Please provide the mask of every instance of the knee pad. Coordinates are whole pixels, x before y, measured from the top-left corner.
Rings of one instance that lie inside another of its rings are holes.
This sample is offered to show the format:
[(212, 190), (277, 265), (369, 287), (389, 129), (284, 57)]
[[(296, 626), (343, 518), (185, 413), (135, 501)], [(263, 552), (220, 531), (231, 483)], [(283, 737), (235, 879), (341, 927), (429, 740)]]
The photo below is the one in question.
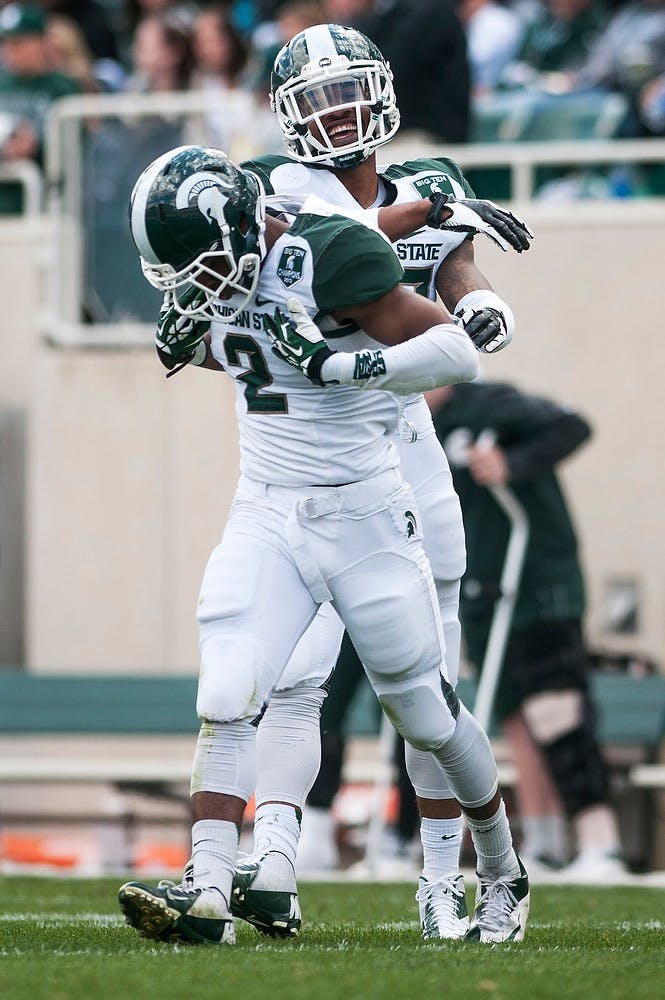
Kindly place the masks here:
[(261, 645), (248, 634), (229, 634), (216, 629), (201, 637), (201, 662), (196, 709), (199, 718), (209, 721), (226, 722), (241, 720), (258, 720), (270, 695), (272, 667)]
[(256, 769), (256, 728), (247, 721), (225, 723), (204, 721), (200, 729), (193, 763), (191, 783), (191, 795), (200, 792), (212, 792), (236, 796), (248, 802), (254, 789)]
[(375, 685), (373, 680), (374, 690), (387, 716), (399, 734), (413, 747), (420, 750), (433, 750), (442, 746), (454, 734), (460, 703), (451, 685), (437, 672), (432, 671), (413, 680), (391, 685), (384, 683)]
[(567, 814), (571, 816), (591, 806), (607, 802), (608, 795), (608, 772), (596, 737), (593, 707), (587, 694), (579, 691), (559, 691), (531, 697), (524, 703), (523, 714), (532, 737), (542, 750)]
[(443, 769), (454, 796), (463, 808), (480, 808), (492, 799), (498, 789), (498, 778), (496, 765), (488, 737), (475, 719), (461, 703), (454, 733), (445, 745), (434, 751), (434, 756)]

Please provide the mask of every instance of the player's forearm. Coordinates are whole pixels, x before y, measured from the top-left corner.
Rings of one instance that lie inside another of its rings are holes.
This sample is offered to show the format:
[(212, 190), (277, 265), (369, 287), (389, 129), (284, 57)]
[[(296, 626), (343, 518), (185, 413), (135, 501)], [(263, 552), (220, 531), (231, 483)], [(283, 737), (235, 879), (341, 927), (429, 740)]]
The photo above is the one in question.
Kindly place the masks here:
[(379, 227), (392, 243), (424, 227), (431, 204), (427, 198), (420, 201), (380, 208), (377, 215)]
[(375, 351), (370, 350), (351, 353), (335, 352), (322, 363), (320, 376), (324, 384), (338, 384), (373, 390), (382, 389), (404, 394), (425, 391), (439, 386), (474, 380), (478, 373), (478, 358), (476, 350), (463, 329), (453, 324), (440, 324), (429, 329), (419, 336), (401, 344)]

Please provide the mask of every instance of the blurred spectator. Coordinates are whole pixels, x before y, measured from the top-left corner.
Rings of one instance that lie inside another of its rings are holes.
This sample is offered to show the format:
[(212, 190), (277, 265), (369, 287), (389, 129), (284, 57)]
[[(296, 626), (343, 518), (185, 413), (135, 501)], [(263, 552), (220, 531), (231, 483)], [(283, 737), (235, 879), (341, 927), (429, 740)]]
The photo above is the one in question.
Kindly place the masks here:
[(241, 83), (243, 73), (247, 64), (249, 48), (247, 42), (234, 26), (230, 18), (228, 9), (217, 4), (203, 8), (195, 18), (193, 29), (193, 50), (194, 58), (193, 87), (218, 91), (233, 89)]
[(372, 0), (325, 0), (324, 4), (325, 10), (324, 22), (355, 26), (355, 20), (363, 15), (371, 13), (373, 6)]
[(49, 12), (66, 16), (78, 25), (94, 60), (106, 59), (119, 62), (119, 55), (117, 38), (106, 8), (96, 0), (40, 0), (41, 5)]
[(275, 58), (282, 46), (302, 30), (317, 24), (324, 23), (328, 20), (324, 3), (320, 0), (279, 0), (273, 7), (273, 21), (262, 23), (252, 36), (253, 54), (252, 62), (253, 68), (252, 72), (253, 88), (258, 98), (265, 103), (269, 103), (270, 87), (270, 78)]
[(637, 112), (642, 126), (649, 134), (661, 136), (665, 134), (665, 72), (648, 83), (640, 92), (637, 103)]
[(524, 25), (522, 19), (511, 7), (493, 0), (459, 0), (457, 11), (465, 26), (474, 95), (495, 89), (502, 72), (516, 55), (524, 32)]
[(665, 0), (634, 0), (614, 13), (605, 29), (595, 41), (586, 60), (572, 80), (573, 85), (578, 88), (594, 87), (620, 91), (632, 97), (638, 94), (647, 83), (665, 70)]
[[(560, 802), (573, 825), (576, 857), (568, 871), (578, 877), (600, 877), (623, 872), (616, 819), (608, 804), (608, 774), (598, 745), (587, 679), (588, 659), (581, 630), (586, 597), (574, 526), (555, 468), (590, 436), (590, 427), (581, 416), (544, 398), (528, 395), (506, 384), (479, 382), (436, 390), (428, 394), (436, 432), (447, 453), (462, 508), (467, 546), (467, 569), (462, 585), (460, 612), (467, 657), (478, 669), (482, 667), (497, 600), (511, 526), (493, 488), (507, 487), (524, 510), (529, 524), (527, 545), (503, 659), (494, 712), (518, 769), (517, 797), (526, 837), (521, 854), (550, 863), (563, 860), (555, 838), (561, 826)], [(482, 441), (491, 430), (493, 443)]]
[(394, 77), (394, 86), (401, 114), (401, 138), (410, 131), (421, 132), (434, 141), (457, 143), (467, 141), (469, 133), (469, 110), (471, 81), (464, 28), (456, 11), (454, 0), (379, 0), (370, 14), (359, 18), (354, 26), (370, 37), (389, 61)]
[(325, 4), (318, 0), (285, 0), (279, 6), (276, 13), (276, 22), (278, 30), (280, 45), (289, 40), (301, 31), (315, 24), (323, 23), (326, 19)]
[(126, 89), (147, 92), (162, 92), (186, 90), (190, 86), (194, 61), (193, 56), (191, 22), (172, 11), (146, 16), (139, 23), (136, 29), (132, 51), (133, 64), (131, 73), (126, 83)]
[(123, 32), (131, 41), (139, 23), (147, 16), (163, 13), (174, 10), (188, 12), (193, 21), (198, 5), (188, 0), (125, 0), (122, 19)]
[[(30, 160), (41, 166), (43, 137), (46, 118), (50, 105), (60, 97), (80, 93), (82, 88), (75, 79), (53, 68), (53, 50), (46, 31), (46, 18), (41, 8), (26, 4), (12, 3), (0, 10), (0, 55), (2, 66), (0, 73), (0, 109), (4, 134), (0, 138), (0, 157), (4, 160)], [(20, 212), (22, 207), (20, 186), (4, 184), (0, 188), (0, 213)]]
[(557, 92), (570, 89), (568, 74), (578, 69), (588, 57), (593, 44), (607, 23), (608, 15), (605, 5), (597, 0), (548, 0), (539, 15), (527, 29), (515, 58), (504, 70), (500, 82), (503, 86), (516, 87), (536, 87), (549, 92)]
[[(262, 130), (264, 120), (272, 128), (272, 116), (265, 106), (258, 108), (249, 79), (248, 66), (249, 44), (233, 25), (228, 8), (216, 5), (202, 9), (195, 19), (193, 33), (194, 68), (191, 84), (192, 89), (200, 89), (212, 95), (214, 99), (210, 107), (202, 116), (190, 116), (187, 138), (189, 142), (215, 146), (240, 159), (253, 155), (258, 151), (263, 152), (263, 147), (253, 145), (255, 135)], [(250, 120), (253, 126), (250, 131), (247, 124)]]
[(47, 33), (52, 53), (51, 64), (52, 68), (66, 74), (78, 82), (84, 92), (93, 93), (101, 90), (100, 83), (95, 75), (92, 57), (84, 36), (77, 24), (65, 15), (53, 14), (48, 18)]
[[(116, 29), (112, 23), (106, 8), (96, 0), (39, 0), (54, 20), (65, 18), (77, 26), (84, 40), (92, 62), (95, 89), (117, 90), (122, 87), (125, 74), (122, 66)], [(72, 36), (66, 43), (64, 31), (60, 31), (60, 42), (71, 52), (74, 43)]]

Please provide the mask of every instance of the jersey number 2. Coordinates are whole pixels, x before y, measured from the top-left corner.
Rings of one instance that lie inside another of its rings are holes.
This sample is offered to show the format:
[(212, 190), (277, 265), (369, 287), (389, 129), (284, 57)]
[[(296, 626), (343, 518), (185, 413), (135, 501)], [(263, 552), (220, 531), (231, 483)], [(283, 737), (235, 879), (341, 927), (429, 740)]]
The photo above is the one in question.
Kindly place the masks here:
[(286, 394), (269, 392), (264, 391), (273, 381), (261, 348), (252, 337), (244, 334), (228, 333), (224, 339), (224, 351), (229, 364), (238, 367), (246, 367), (246, 371), (236, 377), (245, 384), (244, 393), (249, 413), (288, 413), (288, 402)]

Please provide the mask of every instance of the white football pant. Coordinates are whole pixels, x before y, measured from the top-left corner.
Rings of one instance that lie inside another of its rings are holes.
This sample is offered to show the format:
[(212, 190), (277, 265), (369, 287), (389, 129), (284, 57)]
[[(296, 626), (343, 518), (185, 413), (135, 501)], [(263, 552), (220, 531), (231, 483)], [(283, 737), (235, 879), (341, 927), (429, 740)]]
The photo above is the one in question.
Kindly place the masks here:
[(406, 741), (423, 750), (439, 749), (449, 742), (457, 725), (455, 706), (445, 699), (450, 690), (444, 659), (445, 644), (431, 570), (423, 548), (419, 513), (413, 493), (395, 470), (363, 483), (303, 490), (272, 486), (241, 479), (221, 543), (212, 553), (204, 575), (198, 611), (201, 657), (197, 711), (203, 722), (212, 723), (219, 740), (215, 752), (209, 752), (210, 726), (206, 728), (207, 749), (195, 759), (192, 790), (225, 791), (248, 799), (254, 788), (253, 760), (246, 749), (234, 760), (233, 749), (223, 737), (224, 726), (229, 724), (239, 744), (237, 724), (255, 721), (272, 694), (297, 643), (313, 619), (319, 604), (329, 600), (347, 629), (382, 706)]

